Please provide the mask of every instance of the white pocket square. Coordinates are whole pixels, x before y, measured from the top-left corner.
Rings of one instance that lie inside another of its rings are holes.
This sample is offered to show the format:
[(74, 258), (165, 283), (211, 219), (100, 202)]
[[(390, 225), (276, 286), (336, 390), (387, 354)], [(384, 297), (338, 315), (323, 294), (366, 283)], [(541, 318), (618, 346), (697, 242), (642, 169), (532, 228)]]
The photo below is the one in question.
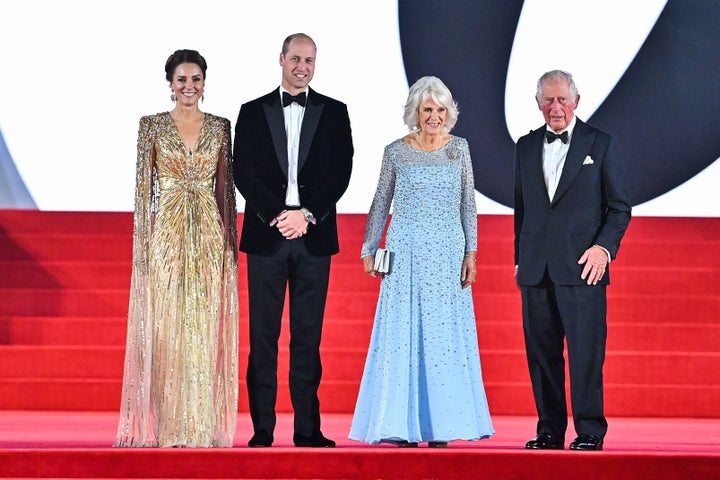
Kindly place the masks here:
[(586, 156), (586, 157), (583, 162), (583, 165), (590, 165), (594, 163), (594, 161), (590, 156)]

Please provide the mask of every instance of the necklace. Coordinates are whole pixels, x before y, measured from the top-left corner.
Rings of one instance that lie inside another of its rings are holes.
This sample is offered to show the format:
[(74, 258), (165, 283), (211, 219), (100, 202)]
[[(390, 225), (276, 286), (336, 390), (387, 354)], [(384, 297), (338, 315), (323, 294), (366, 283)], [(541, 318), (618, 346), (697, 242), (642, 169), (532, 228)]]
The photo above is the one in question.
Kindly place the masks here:
[(430, 137), (436, 139), (436, 141), (432, 141), (427, 144), (424, 143), (420, 131), (414, 133), (412, 137), (418, 148), (420, 150), (428, 152), (437, 150), (443, 147), (450, 140), (439, 135), (435, 137)]

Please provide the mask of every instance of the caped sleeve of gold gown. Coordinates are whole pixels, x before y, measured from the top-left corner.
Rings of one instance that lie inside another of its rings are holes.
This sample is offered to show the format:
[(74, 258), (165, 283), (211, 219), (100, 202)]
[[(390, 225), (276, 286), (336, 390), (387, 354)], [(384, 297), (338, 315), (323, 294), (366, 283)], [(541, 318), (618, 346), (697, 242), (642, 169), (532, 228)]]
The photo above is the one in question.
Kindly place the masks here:
[(137, 147), (136, 180), (133, 232), (133, 253), (130, 297), (128, 317), (126, 350), (121, 403), (121, 415), (115, 446), (156, 446), (150, 405), (150, 367), (152, 343), (151, 329), (147, 322), (148, 292), (148, 244), (151, 232), (152, 202), (154, 190), (153, 147), (156, 129), (152, 116), (141, 117), (139, 128)]
[(231, 145), (231, 128), (229, 120), (222, 118), (222, 146), (217, 170), (224, 172), (224, 176), (219, 174), (216, 184), (218, 204), (224, 227), (224, 251), (222, 307), (220, 334), (222, 340), (219, 345), (218, 360), (218, 387), (216, 411), (217, 417), (216, 422), (220, 446), (231, 447), (237, 421), (238, 399), (238, 363), (237, 359), (238, 349), (238, 318), (239, 312), (237, 268), (237, 216)]

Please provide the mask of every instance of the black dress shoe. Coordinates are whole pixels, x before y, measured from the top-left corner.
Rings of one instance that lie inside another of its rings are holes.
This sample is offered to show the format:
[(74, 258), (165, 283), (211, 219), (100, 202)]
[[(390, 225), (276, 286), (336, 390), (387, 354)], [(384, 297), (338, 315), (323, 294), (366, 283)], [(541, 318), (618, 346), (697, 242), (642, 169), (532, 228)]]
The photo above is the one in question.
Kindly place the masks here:
[(263, 429), (255, 432), (253, 436), (248, 443), (248, 446), (253, 448), (260, 447), (270, 447), (273, 442), (273, 435), (268, 432), (268, 431)]
[(415, 442), (409, 442), (405, 440), (401, 440), (397, 441), (396, 445), (401, 448), (417, 448), (419, 443)]
[(547, 433), (540, 433), (534, 438), (526, 442), (525, 449), (564, 449), (564, 441)]
[(591, 434), (581, 434), (572, 442), (570, 444), (569, 449), (574, 450), (599, 451), (603, 450), (603, 440), (595, 435)]
[(297, 433), (293, 434), (293, 442), (296, 447), (304, 447), (327, 448), (331, 448), (336, 446), (336, 442), (323, 436), (322, 431), (316, 430), (310, 436)]

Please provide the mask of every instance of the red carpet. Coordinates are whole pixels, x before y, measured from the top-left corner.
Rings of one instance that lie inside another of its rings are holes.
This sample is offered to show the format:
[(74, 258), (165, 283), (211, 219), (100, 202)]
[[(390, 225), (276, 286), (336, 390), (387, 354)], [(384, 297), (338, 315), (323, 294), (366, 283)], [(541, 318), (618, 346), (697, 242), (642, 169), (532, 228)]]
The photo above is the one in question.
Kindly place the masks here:
[[(542, 466), (569, 472), (589, 461), (622, 471), (623, 462), (662, 473), (679, 468), (702, 468), (707, 450), (693, 451), (694, 426), (717, 425), (720, 396), (720, 218), (634, 218), (612, 271), (613, 284), (609, 289), (609, 337), (605, 372), (607, 413), (611, 420), (608, 451), (595, 458), (568, 452), (527, 456), (525, 451), (515, 451), (533, 432), (533, 404), (523, 350), (518, 291), (512, 278), (512, 219), (508, 216), (479, 216), (478, 279), (474, 291), (483, 374), (498, 435), (487, 442), (441, 452), (416, 452), (394, 457), (391, 466), (374, 458), (375, 449), (353, 445), (333, 453), (329, 463), (324, 452), (307, 454), (291, 449), (284, 454), (251, 452), (257, 459), (243, 475), (268, 478), (253, 468), (275, 468), (277, 478), (303, 478), (460, 478), (459, 472), (472, 465), (499, 478), (523, 478)], [(101, 417), (118, 409), (130, 270), (132, 218), (131, 213), (0, 211), (0, 414), (34, 410), (13, 425), (29, 423), (28, 418), (48, 419), (46, 411), (78, 411), (86, 418)], [(337, 439), (345, 437), (363, 366), (379, 284), (362, 273), (359, 254), (366, 215), (340, 215), (341, 253), (334, 258), (323, 342), (324, 373), (320, 405), (325, 414), (339, 414), (332, 432)], [(104, 451), (115, 432), (85, 447), (45, 432), (43, 423), (2, 441), (8, 447), (0, 453), (0, 476), (14, 476), (4, 466), (24, 464), (51, 469), (66, 462), (83, 466), (67, 477), (149, 476), (149, 472), (131, 473), (146, 459), (164, 472), (156, 476), (204, 477), (193, 470), (171, 470), (172, 465), (185, 465), (185, 455), (204, 464), (206, 452), (132, 452)], [(213, 453), (214, 475), (227, 478), (236, 475), (246, 449)], [(244, 266), (241, 262), (240, 286), (241, 370), (247, 357), (247, 304)], [(291, 412), (287, 391), (287, 332), (282, 337), (279, 411)], [(30, 451), (20, 450), (24, 441), (47, 434), (51, 445), (29, 443)], [(523, 423), (503, 445), (504, 431), (520, 415)], [(248, 416), (244, 388), (241, 384), (241, 419)], [(617, 423), (620, 417), (634, 417), (625, 433)], [(327, 464), (338, 465), (338, 470), (311, 470)], [(675, 430), (675, 418), (693, 427)], [(242, 430), (237, 445), (244, 445), (247, 429)], [(664, 458), (648, 462), (650, 453)], [(647, 478), (613, 475), (608, 478)], [(7, 428), (4, 415), (0, 436)], [(500, 468), (526, 473), (509, 474)], [(347, 470), (353, 464), (361, 474)], [(713, 478), (696, 474), (686, 478)], [(716, 440), (709, 447), (718, 452)], [(690, 422), (687, 418), (710, 419)]]
[(251, 449), (245, 446), (252, 429), (246, 415), (241, 415), (234, 449), (109, 449), (114, 438), (117, 419), (116, 412), (50, 412), (0, 411), (0, 478), (232, 478), (401, 479), (518, 479), (537, 478), (574, 479), (587, 477), (605, 479), (720, 479), (720, 420), (612, 418), (604, 452), (576, 452), (567, 450), (550, 452), (528, 452), (521, 447), (534, 427), (534, 417), (496, 416), (493, 421), (497, 434), (490, 439), (477, 442), (455, 442), (446, 449), (401, 449), (387, 445), (372, 447), (347, 440), (351, 416), (346, 414), (326, 414), (322, 429), (339, 443), (336, 449), (296, 449), (291, 445), (292, 419), (290, 414), (280, 415), (275, 444), (271, 449)]

